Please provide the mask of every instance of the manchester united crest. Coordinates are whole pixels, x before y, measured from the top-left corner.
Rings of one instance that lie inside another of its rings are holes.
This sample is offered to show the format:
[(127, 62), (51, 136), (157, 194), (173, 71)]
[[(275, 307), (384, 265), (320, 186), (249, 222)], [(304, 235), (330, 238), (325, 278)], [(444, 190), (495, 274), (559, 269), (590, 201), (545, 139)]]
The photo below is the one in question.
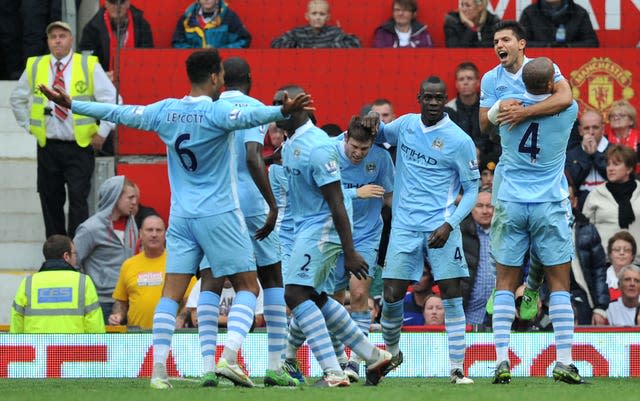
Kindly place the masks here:
[(570, 73), (573, 96), (581, 105), (591, 107), (601, 111), (606, 111), (614, 101), (622, 98), (629, 101), (634, 95), (634, 91), (631, 86), (632, 82), (632, 73), (628, 70), (623, 69), (620, 65), (616, 63), (607, 57), (594, 57), (588, 62)]

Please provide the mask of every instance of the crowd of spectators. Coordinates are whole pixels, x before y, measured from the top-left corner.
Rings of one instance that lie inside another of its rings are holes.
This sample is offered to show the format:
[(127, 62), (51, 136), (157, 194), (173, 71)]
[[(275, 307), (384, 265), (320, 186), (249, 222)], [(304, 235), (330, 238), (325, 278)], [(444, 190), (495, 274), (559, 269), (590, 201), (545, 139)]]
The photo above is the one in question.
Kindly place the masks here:
[[(428, 48), (433, 47), (472, 48), (493, 46), (492, 27), (501, 19), (491, 12), (487, 0), (460, 0), (457, 9), (443, 15), (444, 43), (435, 43), (430, 33), (437, 27), (430, 27), (417, 19), (418, 0), (389, 0), (390, 17), (378, 26), (371, 26), (372, 48)], [(77, 49), (97, 56), (105, 72), (113, 79), (118, 48), (154, 48), (153, 30), (162, 28), (151, 26), (144, 15), (144, 11), (135, 5), (135, 0), (105, 0), (96, 14), (83, 26), (77, 27), (81, 37)], [(49, 23), (63, 18), (61, 0), (34, 1), (20, 0), (3, 5), (0, 21), (0, 67), (0, 79), (18, 79), (29, 57), (41, 55), (48, 49), (44, 29)], [(196, 0), (182, 12), (175, 26), (171, 43), (173, 48), (251, 48), (252, 35), (243, 22), (242, 17), (248, 10), (231, 8), (224, 0)], [(598, 47), (599, 43), (587, 11), (572, 0), (539, 0), (523, 10), (519, 20), (527, 31), (528, 47)], [(331, 21), (330, 0), (309, 0), (304, 15), (308, 25), (291, 28), (271, 40), (271, 48), (360, 48), (363, 39), (349, 33), (349, 27), (342, 27), (339, 20)], [(66, 21), (75, 29), (75, 22)]]

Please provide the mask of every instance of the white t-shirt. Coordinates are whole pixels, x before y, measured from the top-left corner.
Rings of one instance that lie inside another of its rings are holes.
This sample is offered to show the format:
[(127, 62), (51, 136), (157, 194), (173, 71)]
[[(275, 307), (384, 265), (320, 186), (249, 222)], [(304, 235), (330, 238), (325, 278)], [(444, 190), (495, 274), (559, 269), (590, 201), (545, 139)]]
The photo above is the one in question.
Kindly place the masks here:
[(637, 311), (635, 307), (628, 307), (624, 305), (620, 297), (616, 302), (610, 303), (608, 308), (606, 312), (608, 321), (610, 326), (636, 326), (636, 311)]
[(399, 47), (405, 47), (409, 45), (411, 33), (411, 29), (407, 32), (400, 32), (399, 30), (395, 29), (395, 31), (398, 37), (399, 41)]

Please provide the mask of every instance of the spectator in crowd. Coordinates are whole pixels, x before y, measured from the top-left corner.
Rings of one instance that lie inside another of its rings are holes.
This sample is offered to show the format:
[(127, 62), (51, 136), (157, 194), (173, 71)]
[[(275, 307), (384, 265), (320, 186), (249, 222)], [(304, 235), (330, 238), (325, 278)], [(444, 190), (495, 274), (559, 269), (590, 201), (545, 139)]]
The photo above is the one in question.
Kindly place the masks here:
[(445, 37), (445, 45), (449, 48), (457, 48), (461, 47), (472, 48), (482, 47), (487, 48), (493, 47), (493, 26), (501, 20), (492, 13), (488, 12), (487, 8), (488, 0), (460, 0), (458, 11), (449, 12), (445, 17), (444, 27)]
[(333, 123), (327, 123), (320, 127), (322, 130), (326, 132), (329, 137), (336, 137), (343, 133), (343, 131), (341, 127), (337, 124)]
[(90, 277), (76, 271), (76, 248), (69, 237), (61, 235), (53, 235), (44, 243), (43, 250), (45, 261), (38, 272), (22, 280), (16, 293), (11, 311), (10, 332), (30, 334), (43, 333), (105, 333), (102, 313), (94, 284)]
[(590, 191), (597, 186), (605, 183), (607, 162), (605, 157), (606, 153), (609, 148), (609, 142), (604, 136), (604, 121), (601, 113), (593, 109), (589, 109), (583, 112), (579, 120), (579, 134), (582, 138), (581, 145), (574, 147), (567, 151), (566, 162), (565, 167), (575, 186), (578, 203), (578, 210), (582, 210), (585, 200)]
[(330, 7), (328, 1), (324, 0), (309, 0), (307, 7), (307, 11), (305, 17), (309, 24), (305, 26), (297, 27), (274, 39), (271, 43), (271, 48), (360, 48), (360, 41), (355, 35), (347, 34), (338, 26), (333, 26), (327, 25), (330, 18)]
[[(228, 317), (229, 311), (233, 303), (236, 293), (229, 279), (222, 278), (223, 283), (220, 295), (219, 313), (218, 322), (218, 327), (227, 327)], [(186, 307), (194, 327), (198, 327), (197, 307), (199, 298), (201, 291), (201, 280), (198, 279), (195, 284), (189, 295), (186, 303)], [(264, 296), (262, 288), (258, 282), (260, 289), (256, 302), (256, 306), (253, 327), (265, 327), (264, 310)]]
[(137, 184), (135, 184), (136, 202), (132, 213), (139, 231), (142, 225), (142, 221), (149, 216), (159, 216), (159, 213), (152, 207), (141, 204), (141, 199), (140, 190)]
[(487, 191), (492, 192), (493, 189), (494, 173), (497, 163), (490, 157), (482, 156), (479, 157), (480, 163), (481, 176), (480, 181), (480, 191)]
[(480, 159), (489, 158), (497, 160), (501, 152), (500, 144), (497, 138), (495, 143), (490, 139), (497, 136), (494, 128), (484, 133), (481, 132), (479, 118), (480, 96), (479, 92), (480, 84), (480, 79), (479, 70), (474, 63), (466, 61), (458, 65), (455, 72), (457, 96), (449, 101), (445, 106), (445, 110), (451, 119), (471, 137), (480, 151)]
[(575, 185), (569, 185), (569, 199), (571, 203), (574, 220), (573, 231), (575, 254), (571, 264), (571, 292), (577, 324), (582, 325), (606, 325), (606, 312), (610, 299), (606, 278), (607, 274), (607, 267), (605, 251), (602, 245), (600, 236), (596, 228), (582, 213), (578, 207), (578, 200), (575, 194)]
[(196, 2), (189, 6), (179, 19), (172, 40), (172, 47), (177, 48), (248, 48), (251, 42), (251, 35), (235, 12), (230, 9), (224, 0), (196, 0)]
[(621, 230), (627, 230), (636, 238), (640, 237), (640, 189), (633, 170), (636, 165), (636, 153), (629, 148), (621, 145), (612, 145), (607, 152), (607, 166), (606, 170), (608, 182), (597, 186), (587, 195), (583, 209), (583, 213), (596, 228), (602, 239), (605, 249), (607, 244), (606, 240)]
[(421, 279), (411, 287), (412, 291), (407, 291), (403, 300), (404, 314), (402, 326), (419, 326), (424, 324), (424, 318), (423, 313), (425, 302), (430, 295), (433, 294), (432, 287), (432, 278), (429, 267), (425, 266), (425, 270)]
[(607, 250), (610, 264), (606, 271), (606, 281), (609, 292), (611, 302), (617, 301), (621, 294), (619, 287), (619, 274), (624, 267), (634, 262), (637, 254), (637, 244), (633, 236), (628, 231), (620, 231), (613, 235), (608, 241)]
[(279, 158), (279, 155), (275, 155), (274, 152), (279, 153), (279, 150), (286, 138), (284, 131), (276, 126), (275, 123), (271, 123), (265, 136), (264, 141), (264, 145), (262, 149), (262, 155), (267, 166), (271, 165), (275, 159)]
[(611, 303), (607, 310), (607, 319), (610, 326), (632, 326), (636, 325), (636, 316), (639, 305), (640, 287), (640, 267), (632, 264), (622, 268), (618, 275), (621, 289), (621, 297), (616, 301)]
[(424, 303), (423, 316), (424, 326), (431, 326), (436, 325), (441, 326), (445, 324), (444, 313), (444, 308), (443, 303), (441, 297), (435, 294), (429, 294)]
[(599, 47), (599, 42), (591, 23), (589, 15), (584, 8), (574, 3), (574, 0), (538, 0), (538, 2), (527, 6), (523, 11), (519, 21), (525, 29), (527, 36), (527, 47)]
[[(617, 100), (611, 106), (608, 113), (609, 125), (609, 129), (607, 133), (607, 138), (611, 144), (619, 144), (627, 147), (635, 151), (640, 158), (640, 135), (636, 128), (637, 110), (627, 100)], [(635, 168), (636, 173), (640, 173), (640, 166), (636, 165)]]
[(79, 50), (84, 51), (89, 51), (99, 59), (100, 63), (110, 79), (114, 80), (114, 72), (116, 65), (116, 48), (153, 48), (152, 30), (149, 24), (143, 16), (143, 11), (133, 6), (129, 0), (105, 0), (104, 6), (100, 8), (96, 14), (85, 26), (83, 30)]
[(392, 18), (387, 21), (375, 30), (375, 36), (373, 46), (375, 48), (428, 48), (433, 47), (433, 43), (427, 27), (416, 19), (416, 14), (418, 9), (417, 0), (394, 0), (392, 4)]
[(393, 106), (390, 100), (384, 98), (380, 98), (375, 100), (371, 103), (371, 107), (369, 111), (377, 112), (380, 116), (380, 120), (387, 124), (394, 120), (396, 117)]
[[(51, 54), (28, 58), (26, 69), (21, 76), (10, 97), (10, 102), (17, 124), (35, 137), (38, 143), (37, 156), (38, 171), (37, 186), (42, 209), (47, 237), (56, 234), (74, 236), (77, 226), (88, 218), (89, 210), (87, 199), (90, 191), (94, 165), (94, 148), (99, 150), (114, 125), (103, 121), (98, 128), (94, 119), (71, 113), (70, 109), (50, 103), (37, 88), (41, 84), (66, 87), (72, 98), (77, 99), (91, 97), (100, 102), (115, 103), (116, 90), (100, 65), (96, 57), (74, 53), (72, 49), (74, 39), (69, 25), (59, 20), (47, 25), (47, 41)], [(64, 208), (67, 192), (69, 199), (68, 227), (66, 229)]]
[(140, 240), (142, 251), (136, 255), (126, 260), (122, 265), (116, 286), (112, 296), (115, 301), (113, 309), (108, 319), (108, 325), (119, 325), (125, 323), (129, 326), (137, 326), (143, 329), (151, 330), (154, 311), (161, 297), (164, 280), (166, 261), (165, 238), (165, 225), (163, 219), (156, 215), (150, 215), (143, 219), (140, 229)]
[(48, 50), (47, 43), (46, 27), (50, 22), (62, 19), (60, 0), (5, 0), (0, 3), (0, 61), (0, 80), (18, 80), (25, 67), (25, 60), (30, 57), (41, 55)]
[(469, 269), (469, 278), (462, 282), (466, 320), (467, 324), (483, 324), (485, 320), (485, 306), (495, 287), (496, 273), (495, 262), (490, 256), (489, 238), (494, 210), (491, 200), (492, 196), (491, 191), (481, 190), (478, 195), (476, 203), (470, 214), (464, 219), (460, 225), (464, 255)]
[(93, 279), (96, 285), (100, 303), (106, 323), (113, 309), (114, 303), (112, 296), (118, 280), (120, 269), (124, 261), (134, 255), (138, 234), (138, 230), (132, 213), (135, 207), (137, 200), (134, 183), (123, 176), (115, 176), (108, 179), (100, 185), (98, 211), (79, 226), (74, 239), (78, 253), (78, 266)]

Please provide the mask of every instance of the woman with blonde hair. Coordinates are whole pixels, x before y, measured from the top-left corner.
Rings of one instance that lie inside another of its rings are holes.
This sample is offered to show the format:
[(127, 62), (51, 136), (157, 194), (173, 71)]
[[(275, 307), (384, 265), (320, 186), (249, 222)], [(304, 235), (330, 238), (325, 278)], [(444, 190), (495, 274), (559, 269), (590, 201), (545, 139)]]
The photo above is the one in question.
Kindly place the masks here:
[(488, 0), (459, 0), (459, 7), (457, 11), (449, 12), (445, 17), (444, 29), (445, 33), (445, 43), (447, 48), (464, 47), (472, 48), (479, 47), (493, 47), (493, 26), (501, 20), (496, 16), (487, 10)]
[[(619, 144), (627, 147), (633, 150), (640, 157), (640, 134), (636, 128), (637, 118), (637, 110), (627, 100), (619, 100), (612, 103), (608, 113), (607, 138), (611, 144)], [(640, 174), (640, 169), (636, 165), (635, 171)]]

